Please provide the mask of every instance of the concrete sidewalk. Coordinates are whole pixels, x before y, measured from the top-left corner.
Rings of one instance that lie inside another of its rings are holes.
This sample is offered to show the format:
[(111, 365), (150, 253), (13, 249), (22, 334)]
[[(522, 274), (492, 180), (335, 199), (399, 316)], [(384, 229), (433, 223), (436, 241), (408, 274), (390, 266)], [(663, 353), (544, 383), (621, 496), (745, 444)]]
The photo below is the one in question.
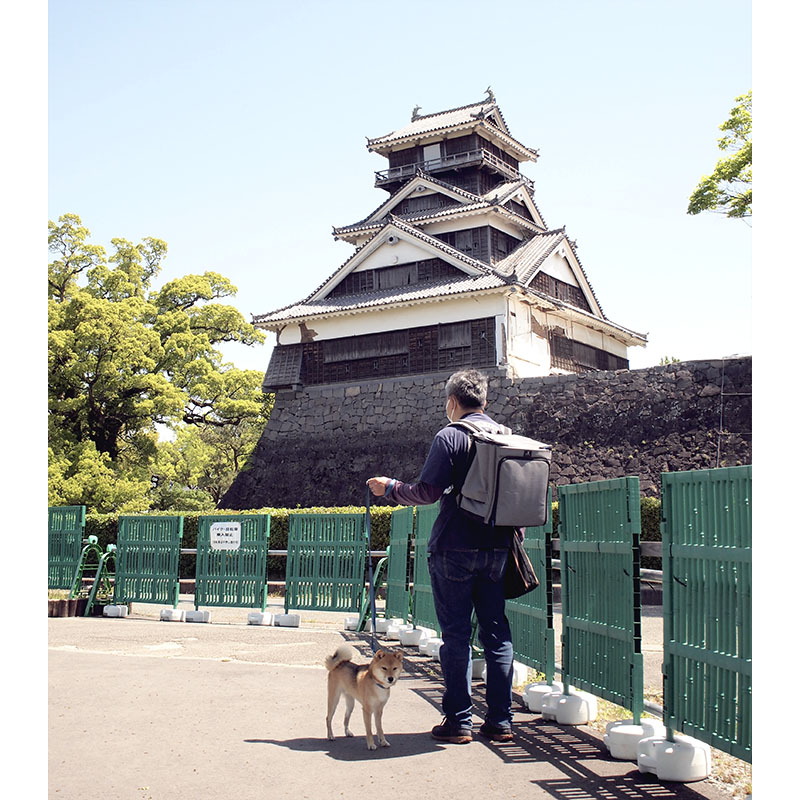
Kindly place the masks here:
[[(515, 710), (515, 740), (508, 744), (488, 744), (477, 737), (470, 745), (443, 745), (431, 739), (429, 729), (440, 721), (441, 678), (438, 663), (406, 647), (406, 673), (394, 690), (383, 719), (390, 748), (367, 751), (359, 711), (353, 715), (354, 739), (342, 736), (343, 702), (334, 720), (335, 742), (325, 738), (326, 673), (321, 661), (344, 640), (352, 642), (365, 662), (371, 655), (368, 636), (340, 631), (345, 615), (303, 611), (301, 628), (248, 627), (245, 610), (212, 609), (212, 624), (158, 622), (158, 608), (135, 604), (128, 619), (49, 618), (49, 797), (67, 800), (90, 797), (142, 800), (304, 798), (356, 798), (378, 793), (418, 797), (485, 798), (488, 793), (514, 798), (662, 800), (730, 800), (730, 796), (706, 782), (683, 784), (660, 783), (653, 775), (640, 773), (634, 763), (612, 760), (597, 734), (585, 727), (559, 726), (518, 706)], [(475, 682), (476, 722), (484, 711), (483, 684)]]

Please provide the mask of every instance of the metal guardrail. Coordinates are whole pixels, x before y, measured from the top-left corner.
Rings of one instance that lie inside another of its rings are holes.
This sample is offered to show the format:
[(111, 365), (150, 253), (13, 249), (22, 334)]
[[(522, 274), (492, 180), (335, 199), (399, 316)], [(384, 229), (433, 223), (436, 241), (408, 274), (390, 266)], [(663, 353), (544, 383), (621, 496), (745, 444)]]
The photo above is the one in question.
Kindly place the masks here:
[(365, 520), (364, 514), (291, 514), (289, 522), (288, 547), (286, 574), (285, 610), (319, 610), (360, 612), (366, 596), (364, 577), (367, 543)]
[(256, 515), (211, 515), (201, 517), (198, 522), (198, 539), (195, 592), (195, 609), (205, 606), (261, 608), (262, 613), (267, 607), (267, 562), (270, 533), (270, 514)]
[(752, 760), (752, 466), (662, 474), (662, 538), (664, 545), (664, 720), (670, 740), (678, 730), (745, 761)]
[(48, 508), (48, 589), (67, 589), (71, 588), (75, 570), (81, 556), (86, 513), (85, 506), (60, 506)]
[(513, 180), (518, 180), (524, 177), (518, 170), (486, 149), (481, 148), (454, 154), (412, 164), (398, 166), (375, 172), (376, 180), (376, 185), (396, 180), (413, 177), (419, 168), (427, 172), (432, 172), (479, 163), (487, 163), (497, 170)]
[(179, 559), (184, 520), (182, 516), (172, 515), (168, 516), (123, 516), (118, 518), (118, 527), (114, 603), (140, 602), (149, 603), (170, 603), (176, 609), (179, 601)]
[(562, 559), (562, 654), (564, 687), (573, 684), (630, 710), (633, 714), (634, 724), (638, 724), (643, 710), (643, 689), (644, 669), (641, 634), (641, 608), (639, 539), (641, 531), (639, 479), (634, 476), (559, 487), (559, 525)]

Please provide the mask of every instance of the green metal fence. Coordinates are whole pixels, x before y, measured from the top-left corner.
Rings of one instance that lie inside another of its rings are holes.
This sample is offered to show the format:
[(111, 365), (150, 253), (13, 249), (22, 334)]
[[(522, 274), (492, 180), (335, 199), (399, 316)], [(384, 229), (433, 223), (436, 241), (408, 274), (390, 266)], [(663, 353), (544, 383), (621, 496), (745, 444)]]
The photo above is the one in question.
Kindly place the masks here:
[(116, 603), (142, 602), (171, 604), (177, 609), (179, 597), (179, 573), (178, 566), (183, 526), (183, 516), (121, 516), (118, 520), (118, 532), (114, 599)]
[(85, 522), (85, 506), (48, 507), (48, 589), (70, 589), (80, 560)]
[(664, 608), (664, 720), (670, 739), (677, 730), (695, 737), (709, 745), (751, 762), (752, 755), (752, 605), (752, 466), (662, 474), (662, 520)]
[(385, 614), (386, 618), (402, 618), (404, 622), (408, 621), (410, 610), (409, 570), (414, 520), (414, 507), (407, 507), (392, 512), (388, 553), (388, 564), (386, 576), (386, 593)]
[(411, 603), (413, 625), (440, 630), (434, 604), (427, 558), (427, 547), (435, 520), (438, 515), (439, 508), (438, 504), (416, 507), (414, 556), (412, 598)]
[(211, 515), (200, 517), (198, 524), (195, 596), (195, 607), (208, 606), (258, 608), (265, 612), (267, 602), (267, 562), (270, 534), (270, 515)]
[(365, 563), (367, 540), (364, 514), (290, 514), (286, 576), (285, 610), (319, 610), (361, 612), (366, 597), (365, 582)]
[[(524, 546), (541, 584), (534, 590), (519, 598), (506, 601), (506, 615), (511, 626), (515, 659), (544, 673), (547, 683), (553, 683), (555, 673), (555, 632), (553, 622), (553, 589), (551, 540), (552, 536), (552, 517), (544, 526), (526, 528)], [(548, 491), (548, 508), (551, 504), (551, 496)]]
[(640, 512), (639, 479), (634, 477), (616, 479), (559, 487), (559, 525), (561, 544), (562, 610), (562, 676), (566, 692), (571, 683), (632, 711), (635, 723), (639, 722), (643, 708), (643, 659), (641, 645), (641, 604), (639, 566)]

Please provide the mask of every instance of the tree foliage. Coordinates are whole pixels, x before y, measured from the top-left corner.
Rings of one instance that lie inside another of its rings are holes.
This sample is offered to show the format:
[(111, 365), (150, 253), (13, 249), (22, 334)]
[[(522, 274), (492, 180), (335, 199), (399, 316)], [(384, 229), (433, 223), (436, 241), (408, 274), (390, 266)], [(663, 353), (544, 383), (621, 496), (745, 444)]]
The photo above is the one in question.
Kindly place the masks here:
[(137, 504), (133, 497), (149, 484), (149, 471), (158, 454), (157, 424), (173, 428), (184, 424), (214, 428), (241, 426), (246, 420), (263, 419), (264, 397), (260, 389), (261, 373), (224, 363), (216, 346), (223, 342), (262, 343), (264, 335), (246, 322), (238, 310), (219, 301), (237, 292), (227, 278), (211, 271), (171, 280), (158, 289), (152, 287), (168, 249), (164, 241), (148, 237), (136, 245), (123, 238), (112, 239), (113, 252), (108, 256), (103, 247), (89, 243), (90, 234), (76, 214), (66, 214), (49, 224), (49, 247), (54, 256), (48, 267), (49, 337), (49, 415), (51, 499), (69, 497), (77, 502), (93, 504), (76, 498), (76, 485), (94, 483), (98, 506), (112, 510)]
[(718, 161), (712, 175), (703, 176), (690, 198), (687, 213), (697, 214), (703, 211), (715, 211), (734, 218), (750, 217), (752, 213), (752, 90), (736, 98), (736, 104), (730, 113), (730, 118), (719, 127), (726, 134), (718, 140), (719, 148), (726, 154)]

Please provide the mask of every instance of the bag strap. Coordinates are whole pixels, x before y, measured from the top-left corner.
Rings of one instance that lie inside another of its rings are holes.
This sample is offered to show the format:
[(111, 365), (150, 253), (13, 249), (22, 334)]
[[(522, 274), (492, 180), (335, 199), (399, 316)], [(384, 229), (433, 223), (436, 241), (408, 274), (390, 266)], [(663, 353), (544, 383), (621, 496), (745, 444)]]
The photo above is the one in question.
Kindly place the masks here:
[(461, 419), (448, 423), (448, 427), (459, 427), (472, 434), (479, 433), (501, 433), (507, 435), (511, 434), (512, 430), (508, 427), (493, 423), (481, 423), (470, 420)]

